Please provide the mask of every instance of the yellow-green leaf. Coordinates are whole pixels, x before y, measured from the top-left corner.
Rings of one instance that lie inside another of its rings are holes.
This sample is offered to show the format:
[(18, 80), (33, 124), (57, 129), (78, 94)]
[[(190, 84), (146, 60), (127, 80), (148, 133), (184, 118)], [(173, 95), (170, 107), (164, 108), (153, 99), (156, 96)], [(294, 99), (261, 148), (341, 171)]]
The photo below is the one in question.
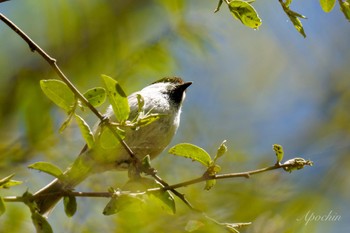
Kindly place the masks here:
[(346, 0), (344, 1), (339, 1), (340, 7), (341, 10), (348, 21), (350, 21), (350, 0)]
[(106, 98), (106, 92), (104, 88), (100, 87), (97, 87), (90, 89), (83, 94), (85, 98), (89, 101), (89, 103), (95, 107), (97, 107), (101, 105), (105, 102)]
[(107, 93), (108, 98), (112, 107), (114, 113), (116, 117), (119, 122), (123, 122), (128, 119), (130, 111), (130, 108), (128, 103), (128, 99), (125, 93), (117, 81), (106, 75), (101, 75), (102, 78), (106, 87)]
[(254, 29), (258, 29), (262, 22), (256, 11), (253, 6), (249, 3), (244, 1), (238, 0), (233, 0), (229, 2), (229, 9), (233, 16), (237, 19), (241, 21), (244, 25)]
[(36, 163), (29, 165), (28, 168), (29, 168), (41, 171), (51, 175), (57, 178), (59, 178), (61, 177), (63, 173), (60, 168), (57, 167), (57, 166), (47, 162), (36, 162)]
[(296, 12), (291, 10), (289, 7), (290, 1), (286, 1), (286, 3), (282, 1), (280, 1), (280, 3), (284, 11), (287, 15), (291, 21), (298, 32), (305, 38), (306, 36), (303, 26), (299, 18), (303, 18), (303, 19), (307, 18), (305, 16), (300, 14)]
[(217, 159), (224, 155), (227, 151), (227, 146), (225, 145), (226, 141), (227, 140), (224, 140), (219, 147), (217, 151), (216, 155), (214, 159), (214, 161), (215, 163)]
[(127, 208), (132, 208), (135, 204), (139, 209), (139, 206), (143, 203), (142, 199), (134, 196), (128, 195), (120, 195), (122, 196), (113, 197), (104, 208), (103, 213), (105, 215), (112, 215), (117, 213)]
[(150, 114), (146, 115), (137, 120), (136, 125), (140, 127), (148, 125), (152, 123), (162, 117), (166, 115), (163, 114)]
[(210, 190), (216, 183), (216, 180), (214, 179), (210, 180), (208, 180), (207, 179), (206, 184), (204, 189), (206, 190)]
[(50, 225), (46, 219), (46, 218), (41, 215), (36, 211), (34, 212), (33, 212), (31, 217), (37, 233), (53, 233), (53, 231)]
[(87, 144), (89, 148), (92, 148), (94, 145), (94, 136), (89, 126), (85, 121), (83, 118), (76, 114), (75, 113), (75, 118), (77, 123), (79, 127), (83, 137)]
[[(99, 141), (102, 148), (107, 150), (108, 149), (112, 149), (118, 146), (120, 143), (119, 139), (115, 136), (113, 132), (107, 127), (103, 127), (102, 131), (99, 137)], [(119, 136), (121, 140), (125, 138), (125, 132), (118, 128), (114, 129)]]
[(275, 144), (273, 146), (273, 150), (275, 151), (277, 159), (277, 163), (280, 163), (282, 161), (284, 154), (283, 147), (281, 145)]
[(15, 186), (23, 183), (21, 182), (23, 181), (12, 180), (11, 178), (15, 175), (13, 174), (10, 175), (0, 180), (0, 188), (8, 189), (9, 188), (13, 186)]
[(40, 83), (41, 88), (45, 95), (58, 106), (65, 110), (67, 112), (69, 112), (74, 105), (75, 101), (75, 97), (73, 93), (65, 83), (59, 80), (56, 80), (53, 79), (49, 80), (41, 80)]
[(73, 196), (65, 196), (63, 200), (64, 205), (64, 209), (66, 214), (68, 217), (72, 217), (75, 213), (77, 209), (77, 205), (76, 198)]
[(209, 154), (203, 149), (195, 145), (188, 143), (181, 143), (169, 149), (169, 153), (174, 155), (181, 156), (192, 159), (194, 161), (201, 162), (204, 166), (208, 167), (212, 164), (212, 160)]
[(334, 8), (336, 0), (320, 0), (320, 4), (323, 10), (324, 11), (328, 13), (329, 12)]
[(0, 217), (6, 210), (5, 204), (2, 197), (0, 197)]

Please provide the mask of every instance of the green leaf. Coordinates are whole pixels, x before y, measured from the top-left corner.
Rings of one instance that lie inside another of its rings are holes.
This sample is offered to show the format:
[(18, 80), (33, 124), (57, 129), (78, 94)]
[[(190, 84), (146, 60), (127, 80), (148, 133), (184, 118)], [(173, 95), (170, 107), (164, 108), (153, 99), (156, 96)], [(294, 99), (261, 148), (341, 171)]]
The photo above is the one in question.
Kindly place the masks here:
[(334, 8), (336, 0), (320, 0), (320, 4), (323, 10), (324, 11), (328, 13), (329, 12)]
[(280, 1), (280, 3), (283, 9), (291, 21), (298, 32), (299, 32), (305, 39), (306, 35), (304, 31), (303, 26), (299, 18), (301, 18), (305, 19), (306, 17), (298, 13), (291, 10), (290, 11), (289, 4), (288, 5), (286, 4), (291, 2), (287, 1), (286, 2), (285, 4), (283, 1)]
[[(221, 167), (218, 165), (214, 163), (212, 163), (208, 168), (206, 172), (205, 171), (205, 175), (209, 176), (213, 176), (217, 174), (217, 173), (221, 171)], [(204, 189), (206, 190), (210, 190), (216, 183), (216, 180), (214, 179), (210, 179), (212, 180), (208, 180), (207, 179), (206, 184)]]
[(214, 9), (214, 13), (218, 12), (219, 11), (221, 6), (223, 2), (223, 0), (219, 0), (218, 4), (215, 10)]
[(94, 136), (89, 126), (85, 121), (83, 118), (76, 114), (75, 113), (75, 118), (77, 123), (79, 127), (83, 137), (87, 144), (89, 148), (92, 148), (94, 145)]
[[(162, 209), (166, 211), (167, 213), (171, 214), (175, 214), (176, 212), (176, 208), (175, 201), (173, 197), (169, 191), (162, 191), (158, 192), (155, 192), (151, 193), (150, 197), (154, 197), (158, 202)], [(161, 187), (163, 186), (159, 186), (157, 187)]]
[(41, 88), (45, 95), (58, 106), (65, 110), (66, 112), (70, 111), (75, 102), (75, 98), (74, 94), (65, 83), (59, 80), (56, 80), (52, 79), (50, 80), (41, 80), (40, 83)]
[(4, 201), (2, 197), (0, 197), (0, 217), (6, 210), (6, 209)]
[(211, 165), (212, 161), (210, 155), (203, 149), (195, 145), (187, 143), (183, 143), (176, 145), (169, 149), (169, 153), (174, 155), (181, 156), (192, 159), (193, 160), (201, 163), (205, 166), (208, 167)]
[(15, 175), (13, 174), (10, 175), (0, 180), (0, 188), (8, 189), (9, 188), (13, 186), (15, 186), (23, 183), (21, 182), (23, 181), (12, 180), (11, 178)]
[(57, 178), (60, 178), (63, 174), (63, 173), (60, 168), (57, 167), (57, 166), (47, 162), (36, 162), (36, 163), (29, 165), (28, 168), (38, 170), (42, 172), (44, 172)]
[(72, 217), (76, 212), (77, 208), (77, 204), (76, 199), (74, 196), (65, 196), (63, 200), (64, 205), (64, 209), (66, 214), (68, 217)]
[(216, 184), (216, 180), (214, 179), (210, 180), (208, 180), (207, 179), (206, 184), (204, 188), (205, 190), (209, 190)]
[(231, 0), (229, 4), (229, 9), (233, 16), (237, 19), (241, 21), (244, 25), (254, 29), (258, 29), (262, 22), (253, 6), (249, 3), (244, 1), (238, 0)]
[(283, 159), (284, 154), (283, 147), (281, 145), (275, 144), (273, 146), (273, 150), (275, 151), (277, 159), (277, 162), (275, 163), (279, 164)]
[(339, 1), (340, 7), (341, 10), (348, 21), (350, 21), (350, 0), (346, 0), (344, 1)]
[[(99, 137), (99, 142), (102, 148), (107, 150), (110, 149), (116, 148), (120, 143), (119, 139), (114, 135), (114, 134), (108, 127), (104, 126), (102, 129), (102, 131)], [(120, 139), (124, 139), (125, 137), (125, 132), (122, 130), (118, 128), (115, 128), (115, 132), (119, 135)]]
[(103, 211), (103, 214), (106, 215), (112, 215), (117, 213), (123, 210), (128, 208), (132, 208), (131, 205), (135, 205), (138, 206), (142, 204), (143, 203), (142, 199), (135, 196), (127, 195), (121, 195), (111, 198), (111, 199), (106, 206)]
[(287, 8), (288, 6), (289, 8), (289, 6), (292, 2), (292, 0), (286, 0), (285, 4)]
[[(149, 193), (148, 197), (151, 198), (148, 200), (152, 200), (155, 201), (155, 204), (159, 205), (163, 210), (170, 214), (175, 214), (176, 210), (175, 201), (173, 197), (169, 191), (160, 191), (158, 192), (153, 192)], [(123, 187), (122, 189), (125, 190), (133, 192), (142, 192), (152, 188), (158, 188), (158, 187), (162, 188), (163, 186), (159, 183), (153, 179), (152, 179), (141, 177), (141, 178), (129, 180)]]
[(107, 93), (107, 95), (113, 110), (116, 117), (119, 122), (123, 122), (127, 120), (129, 116), (130, 110), (129, 104), (128, 103), (128, 99), (125, 93), (117, 81), (108, 76), (102, 74), (102, 78), (106, 87)]
[(95, 107), (97, 107), (101, 105), (105, 102), (106, 98), (106, 92), (104, 88), (100, 87), (97, 87), (90, 89), (83, 94), (85, 98), (89, 101), (89, 103)]
[(71, 122), (72, 116), (75, 114), (74, 111), (70, 111), (69, 115), (68, 116), (64, 122), (62, 124), (59, 129), (59, 132), (62, 133), (68, 126)]
[(227, 146), (225, 145), (226, 141), (227, 140), (224, 140), (219, 147), (217, 151), (216, 155), (214, 159), (214, 163), (215, 163), (217, 159), (223, 156), (227, 151)]
[(149, 114), (137, 120), (136, 125), (139, 127), (145, 126), (150, 124), (162, 117), (167, 115), (161, 114), (157, 114), (157, 113), (155, 114)]
[(53, 231), (50, 225), (46, 219), (46, 218), (41, 215), (36, 211), (34, 212), (33, 212), (31, 217), (37, 233), (53, 233)]
[(136, 97), (137, 97), (138, 105), (138, 111), (139, 113), (143, 113), (144, 109), (143, 111), (144, 103), (144, 98), (139, 94), (137, 94)]

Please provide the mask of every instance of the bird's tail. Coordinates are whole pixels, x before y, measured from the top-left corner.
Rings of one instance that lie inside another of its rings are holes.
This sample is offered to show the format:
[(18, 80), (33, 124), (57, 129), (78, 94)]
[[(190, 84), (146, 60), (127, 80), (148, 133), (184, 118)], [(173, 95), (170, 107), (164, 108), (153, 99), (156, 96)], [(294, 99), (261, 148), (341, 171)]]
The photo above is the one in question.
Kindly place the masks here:
[(80, 183), (88, 177), (91, 173), (92, 167), (91, 162), (82, 156), (79, 156), (72, 166), (72, 167), (67, 170), (63, 175), (63, 179), (56, 179), (35, 193), (34, 197), (39, 213), (47, 216), (53, 209), (63, 196), (65, 191), (71, 190)]

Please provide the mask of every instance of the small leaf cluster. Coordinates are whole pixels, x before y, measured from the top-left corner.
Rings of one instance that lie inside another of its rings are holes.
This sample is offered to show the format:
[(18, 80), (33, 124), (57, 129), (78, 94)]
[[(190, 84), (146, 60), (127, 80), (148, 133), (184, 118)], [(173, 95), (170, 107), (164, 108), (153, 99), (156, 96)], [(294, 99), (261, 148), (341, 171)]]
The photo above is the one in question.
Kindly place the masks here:
[[(8, 176), (1, 179), (0, 180), (0, 189), (8, 189), (12, 187), (17, 185), (22, 184), (22, 181), (12, 180), (12, 179), (14, 176), (14, 174), (12, 174)], [(2, 197), (0, 195), (0, 217), (6, 210), (6, 209), (4, 201)]]
[[(338, 0), (339, 6), (340, 4), (340, 9), (343, 13), (345, 17), (349, 22), (350, 20), (350, 0)], [(328, 13), (332, 11), (336, 3), (336, 0), (320, 0), (320, 4), (324, 12)]]
[[(93, 108), (101, 106), (108, 98), (108, 101), (111, 106), (117, 122), (110, 122), (109, 119), (101, 123), (102, 129), (99, 135), (99, 142), (101, 147), (105, 149), (111, 149), (116, 147), (125, 137), (125, 131), (120, 127), (128, 127), (136, 130), (157, 120), (164, 115), (144, 111), (144, 100), (141, 95), (137, 95), (138, 103), (138, 112), (135, 118), (129, 121), (130, 109), (127, 96), (118, 82), (112, 78), (106, 75), (100, 75), (105, 87), (95, 87), (86, 91), (83, 95)], [(72, 119), (74, 118), (88, 147), (91, 148), (95, 146), (95, 136), (90, 127), (87, 123), (81, 116), (77, 114), (77, 107), (83, 110), (86, 108), (86, 104), (75, 96), (74, 92), (63, 81), (51, 79), (53, 80), (41, 80), (40, 83), (41, 88), (45, 95), (54, 103), (65, 111), (68, 115), (68, 116), (61, 126), (59, 131), (61, 132), (70, 124)]]
[[(207, 168), (203, 176), (211, 177), (216, 175), (217, 173), (221, 171), (221, 167), (216, 163), (218, 159), (224, 155), (227, 151), (226, 140), (224, 140), (219, 147), (215, 156), (213, 160), (207, 151), (202, 148), (192, 144), (188, 143), (180, 143), (169, 149), (169, 153), (177, 156), (181, 156), (186, 158), (190, 158), (193, 161), (199, 162)], [(204, 188), (206, 190), (210, 190), (216, 183), (216, 179), (210, 179), (206, 180), (206, 184)]]
[[(262, 22), (256, 10), (252, 5), (255, 0), (246, 0), (248, 1), (240, 0), (219, 0), (218, 5), (214, 12), (218, 12), (223, 2), (227, 4), (229, 10), (235, 19), (240, 21), (244, 25), (253, 29), (257, 29), (261, 26)], [(290, 5), (292, 2), (292, 0), (278, 0), (280, 3), (284, 12), (285, 12), (297, 31), (305, 38), (306, 34), (300, 19), (306, 19), (305, 16), (290, 9)], [(339, 6), (340, 4), (340, 9), (343, 13), (346, 19), (350, 21), (350, 0), (338, 0)], [(335, 7), (336, 0), (320, 0), (320, 4), (323, 10), (327, 13), (331, 11)]]
[[(112, 197), (108, 203), (105, 207), (103, 211), (103, 215), (111, 215), (116, 214), (123, 210), (132, 208), (132, 206), (136, 206), (136, 209), (142, 209), (146, 204), (155, 202), (158, 205), (165, 211), (170, 214), (175, 214), (176, 210), (175, 201), (170, 191), (161, 189), (156, 192), (149, 192), (146, 190), (151, 190), (154, 188), (163, 188), (164, 186), (152, 179), (143, 177), (139, 177), (136, 179), (131, 179), (120, 189), (116, 189), (110, 188), (108, 191), (112, 193)], [(128, 191), (121, 191), (126, 190)]]

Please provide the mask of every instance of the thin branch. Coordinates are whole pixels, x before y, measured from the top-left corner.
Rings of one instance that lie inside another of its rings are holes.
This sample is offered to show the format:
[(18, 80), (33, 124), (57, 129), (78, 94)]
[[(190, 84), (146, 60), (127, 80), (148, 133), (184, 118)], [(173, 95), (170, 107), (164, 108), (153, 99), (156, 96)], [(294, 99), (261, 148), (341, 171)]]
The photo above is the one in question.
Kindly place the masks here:
[[(142, 195), (146, 193), (158, 192), (164, 190), (170, 190), (184, 202), (191, 209), (197, 211), (185, 198), (184, 195), (175, 190), (175, 189), (214, 179), (216, 180), (223, 179), (242, 177), (249, 178), (253, 175), (261, 173), (279, 169), (283, 169), (288, 172), (301, 169), (305, 166), (312, 166), (312, 161), (306, 160), (302, 158), (295, 158), (289, 160), (282, 164), (278, 163), (272, 166), (245, 172), (219, 174), (210, 176), (206, 175), (187, 181), (172, 185), (168, 185), (165, 181), (155, 174), (151, 175), (165, 187), (157, 188), (152, 188), (142, 192), (133, 193), (126, 191), (125, 192), (121, 191), (121, 194), (132, 195)], [(109, 198), (113, 196), (113, 193), (109, 192), (81, 192), (65, 191), (60, 192), (50, 193), (44, 195), (55, 195), (59, 194), (62, 196), (67, 196), (90, 197), (102, 197)], [(23, 197), (14, 197), (3, 197), (4, 202), (23, 202)], [(33, 198), (37, 198), (37, 196), (33, 196)]]
[(118, 134), (114, 129), (110, 123), (108, 118), (103, 115), (93, 106), (91, 104), (79, 91), (71, 82), (60, 69), (57, 64), (56, 59), (52, 58), (28, 36), (18, 27), (15, 24), (2, 14), (0, 12), (0, 19), (7, 25), (15, 32), (28, 44), (31, 51), (39, 53), (40, 56), (44, 58), (58, 75), (63, 82), (67, 85), (76, 96), (80, 100), (102, 121), (100, 122), (106, 123), (106, 126), (111, 130), (114, 135), (120, 142), (124, 148), (129, 154), (133, 160), (137, 160), (137, 158), (131, 149), (126, 143)]

